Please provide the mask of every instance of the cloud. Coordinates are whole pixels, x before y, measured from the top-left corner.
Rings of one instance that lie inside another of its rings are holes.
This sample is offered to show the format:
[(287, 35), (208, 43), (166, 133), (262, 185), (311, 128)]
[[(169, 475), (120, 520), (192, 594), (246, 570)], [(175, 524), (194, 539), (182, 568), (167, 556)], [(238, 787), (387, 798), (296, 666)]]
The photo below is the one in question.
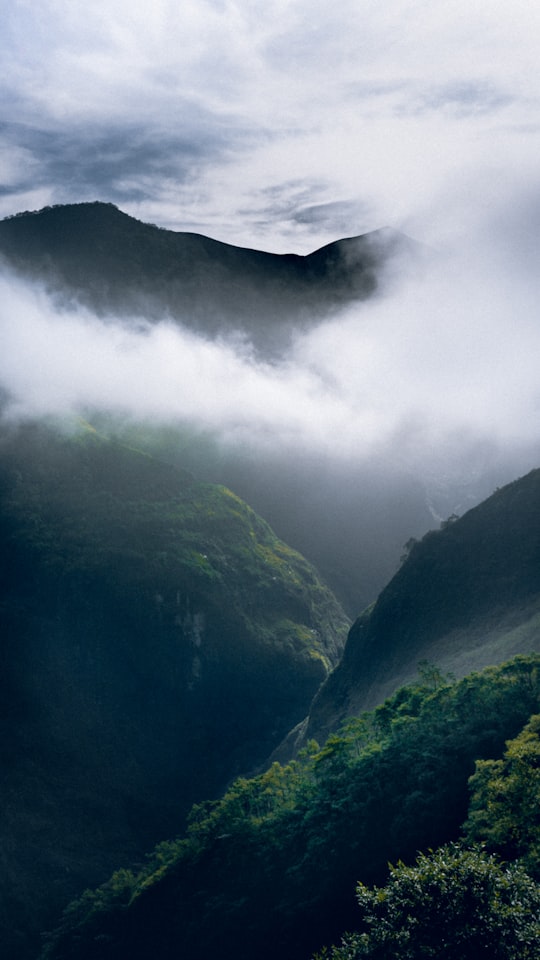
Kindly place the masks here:
[(337, 236), (341, 236), (349, 230), (356, 219), (361, 218), (366, 219), (366, 208), (361, 204), (356, 204), (350, 201), (334, 201), (323, 203), (319, 203), (301, 207), (293, 212), (291, 216), (293, 221), (300, 224), (318, 229), (321, 224), (330, 225)]
[(494, 208), (468, 232), (468, 243), (438, 251), (415, 273), (397, 263), (374, 299), (352, 306), (307, 331), (298, 331), (286, 359), (263, 363), (245, 342), (204, 339), (165, 320), (151, 327), (141, 316), (132, 324), (110, 317), (102, 320), (83, 310), (58, 310), (43, 291), (4, 274), (0, 282), (2, 353), (0, 357), (0, 383), (11, 397), (11, 416), (75, 414), (95, 409), (150, 422), (188, 424), (219, 437), (224, 443), (265, 453), (317, 457), (353, 467), (407, 470), (420, 477), (436, 473), (438, 478), (473, 468), (481, 472), (503, 458), (508, 465), (507, 479), (536, 464), (540, 450), (540, 391), (537, 367), (540, 345), (537, 311), (540, 287), (534, 256), (540, 237), (540, 204), (533, 210), (532, 196), (515, 193), (513, 200)]
[[(438, 241), (436, 203), (443, 187), (496, 166), (503, 179), (513, 170), (525, 176), (539, 149), (538, 110), (539, 65), (535, 41), (540, 15), (534, 0), (455, 3), (428, 4), (425, 0), (307, 5), (307, 0), (270, 0), (262, 6), (250, 0), (187, 0), (179, 6), (170, 0), (158, 0), (149, 7), (138, 0), (112, 0), (84, 6), (64, 0), (44, 0), (39, 6), (24, 0), (6, 8), (0, 45), (3, 67), (0, 107), (3, 122), (0, 211), (8, 215), (28, 206), (93, 198), (122, 202), (133, 215), (178, 229), (193, 228), (242, 245), (305, 252), (335, 238), (336, 229), (348, 235), (390, 223), (398, 227), (413, 220), (424, 239)], [(267, 201), (272, 191), (293, 180), (312, 194), (300, 203), (277, 207)]]
[(514, 98), (510, 93), (498, 89), (493, 84), (480, 81), (455, 81), (439, 88), (435, 87), (431, 94), (426, 100), (426, 106), (432, 109), (449, 109), (459, 116), (476, 116), (481, 113), (493, 113), (514, 102)]
[(5, 151), (11, 143), (20, 160), (12, 172), (9, 185), (4, 187), (4, 192), (29, 191), (55, 183), (57, 202), (69, 202), (75, 197), (82, 201), (107, 196), (111, 201), (124, 204), (143, 201), (152, 183), (154, 192), (164, 183), (173, 181), (177, 183), (190, 182), (202, 165), (216, 162), (228, 147), (224, 132), (214, 120), (186, 103), (182, 116), (182, 127), (177, 131), (150, 137), (147, 129), (135, 126), (107, 127), (103, 124), (68, 129), (44, 129), (16, 124), (4, 124), (1, 130)]
[(266, 189), (253, 192), (248, 206), (239, 210), (238, 215), (242, 220), (251, 222), (255, 229), (264, 234), (272, 230), (279, 230), (285, 245), (289, 242), (293, 248), (290, 252), (296, 252), (296, 243), (300, 228), (307, 243), (309, 253), (315, 248), (322, 229), (335, 239), (367, 232), (372, 213), (367, 203), (362, 203), (352, 198), (344, 200), (322, 200), (328, 195), (333, 195), (330, 182), (314, 178), (310, 180), (292, 180), (274, 184)]

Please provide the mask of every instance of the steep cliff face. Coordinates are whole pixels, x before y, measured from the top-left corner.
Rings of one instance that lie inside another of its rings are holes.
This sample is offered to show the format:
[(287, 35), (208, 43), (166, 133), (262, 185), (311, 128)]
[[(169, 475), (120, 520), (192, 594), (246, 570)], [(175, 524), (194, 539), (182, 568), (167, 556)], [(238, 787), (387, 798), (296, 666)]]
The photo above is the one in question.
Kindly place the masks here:
[(540, 470), (536, 470), (495, 492), (490, 498), (458, 519), (447, 521), (439, 532), (430, 532), (420, 541), (411, 543), (408, 557), (372, 607), (356, 620), (350, 632), (342, 660), (317, 694), (309, 717), (297, 734), (299, 744), (308, 736), (323, 740), (346, 716), (355, 715), (379, 703), (400, 685), (413, 679), (419, 662), (425, 660), (460, 677), (475, 669), (500, 662), (516, 654), (540, 651)]
[(29, 426), (3, 436), (0, 446), (1, 530), (0, 592), (2, 769), (0, 832), (5, 852), (2, 874), (2, 942), (23, 957), (24, 938), (18, 944), (16, 929), (46, 926), (47, 914), (89, 884), (105, 878), (113, 865), (138, 857), (151, 843), (177, 832), (187, 809), (195, 800), (215, 796), (232, 777), (261, 762), (284, 734), (306, 712), (315, 691), (341, 653), (348, 624), (342, 610), (306, 561), (276, 538), (267, 524), (227, 488), (197, 482), (189, 475), (120, 445), (104, 441), (88, 428), (66, 437), (41, 427)]

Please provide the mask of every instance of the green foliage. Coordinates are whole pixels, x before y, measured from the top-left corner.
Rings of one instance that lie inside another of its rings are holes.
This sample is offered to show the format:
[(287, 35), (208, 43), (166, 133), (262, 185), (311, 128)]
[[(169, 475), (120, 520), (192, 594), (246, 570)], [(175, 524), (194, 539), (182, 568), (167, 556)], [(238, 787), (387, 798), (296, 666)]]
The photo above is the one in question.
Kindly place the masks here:
[(428, 660), (424, 659), (418, 662), (418, 672), (420, 679), (425, 686), (434, 690), (438, 689), (454, 679), (452, 674), (443, 675), (440, 669), (436, 665), (431, 663)]
[(341, 946), (317, 955), (335, 960), (416, 960), (420, 957), (449, 960), (538, 960), (540, 938), (540, 889), (520, 865), (501, 865), (495, 857), (477, 849), (466, 849), (457, 844), (450, 844), (428, 855), (420, 854), (414, 867), (401, 864), (390, 868), (390, 878), (383, 888), (370, 888), (360, 883), (356, 889), (360, 911), (359, 933), (346, 935)]
[[(255, 779), (238, 779), (219, 801), (201, 804), (193, 809), (187, 838), (161, 847), (135, 879), (130, 904), (125, 908), (119, 900), (100, 901), (91, 917), (75, 908), (50, 945), (47, 957), (91, 960), (114, 960), (122, 943), (123, 954), (141, 958), (153, 951), (163, 960), (183, 954), (201, 960), (220, 953), (224, 941), (233, 944), (236, 960), (269, 959), (278, 956), (305, 957), (359, 923), (352, 894), (356, 882), (380, 886), (386, 882), (388, 862), (413, 862), (419, 849), (433, 849), (458, 838), (468, 805), (468, 781), (477, 758), (492, 760), (501, 755), (506, 740), (517, 735), (531, 714), (540, 709), (539, 656), (517, 659), (454, 683), (435, 675), (423, 665), (421, 682), (401, 690), (373, 712), (351, 720), (321, 747), (314, 743), (293, 764), (275, 765)], [(448, 861), (465, 874), (482, 877), (484, 858), (458, 860), (456, 849)], [(99, 935), (109, 936), (111, 946), (98, 955), (93, 944)], [(490, 859), (486, 870), (498, 889), (499, 867)], [(521, 874), (503, 873), (509, 882), (515, 877), (519, 888)], [(428, 862), (422, 861), (422, 876), (429, 880)], [(436, 860), (437, 876), (443, 877), (443, 866)]]
[(410, 681), (411, 665), (424, 657), (461, 676), (492, 663), (499, 663), (515, 655), (539, 649), (538, 612), (540, 577), (538, 531), (540, 524), (540, 470), (536, 470), (498, 492), (439, 531), (431, 531), (418, 542), (410, 541), (405, 545), (406, 560), (381, 593), (369, 615), (354, 622), (344, 654), (330, 684), (326, 685), (311, 711), (310, 731), (320, 739), (348, 712), (359, 712), (368, 704), (378, 703), (396, 685)]
[[(72, 421), (64, 424), (26, 424), (2, 431), (0, 439), (0, 601), (3, 809), (0, 830), (5, 885), (14, 907), (0, 917), (0, 940), (5, 948), (6, 934), (42, 925), (72, 897), (110, 874), (116, 865), (140, 859), (154, 842), (182, 830), (190, 805), (204, 797), (216, 797), (240, 772), (255, 769), (305, 715), (313, 696), (342, 650), (349, 623), (334, 598), (305, 559), (281, 542), (268, 525), (228, 488), (195, 480), (191, 475)], [(154, 863), (119, 893), (117, 880), (85, 898), (82, 915), (89, 920), (112, 906), (119, 911), (169, 873), (170, 864), (182, 849), (173, 844), (166, 854), (162, 847)], [(267, 795), (257, 801), (260, 811), (269, 803)]]
[(178, 595), (203, 597), (216, 608), (222, 607), (232, 614), (243, 633), (270, 649), (287, 651), (312, 663), (317, 662), (320, 680), (336, 662), (344, 642), (349, 623), (327, 588), (320, 581), (313, 567), (298, 553), (286, 545), (248, 505), (224, 486), (197, 481), (190, 475), (120, 443), (105, 440), (85, 423), (65, 437), (31, 425), (22, 430), (12, 447), (4, 445), (0, 471), (9, 478), (4, 510), (13, 526), (10, 545), (17, 554), (28, 553), (59, 583), (69, 578), (93, 578), (121, 584), (124, 589), (134, 589), (154, 603), (156, 594), (170, 610)]
[(508, 742), (504, 757), (498, 760), (477, 760), (475, 774), (470, 778), (471, 798), (468, 820), (465, 825), (465, 835), (470, 841), (484, 841), (489, 849), (497, 851), (507, 858), (520, 858), (533, 876), (540, 880), (540, 715), (535, 715), (516, 738)]
[(269, 769), (259, 776), (249, 779), (241, 777), (233, 783), (221, 800), (205, 802), (194, 805), (188, 819), (188, 837), (200, 844), (204, 844), (208, 839), (230, 834), (249, 827), (255, 828), (264, 824), (268, 825), (286, 811), (293, 809), (302, 783), (301, 766), (297, 761), (284, 766), (274, 761)]

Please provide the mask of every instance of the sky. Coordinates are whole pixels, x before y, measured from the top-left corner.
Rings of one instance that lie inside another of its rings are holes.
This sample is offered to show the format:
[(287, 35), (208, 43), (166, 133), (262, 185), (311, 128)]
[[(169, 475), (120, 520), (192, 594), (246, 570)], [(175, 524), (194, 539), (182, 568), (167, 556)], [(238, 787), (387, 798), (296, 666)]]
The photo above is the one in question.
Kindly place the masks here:
[(21, 415), (100, 407), (135, 417), (187, 421), (235, 443), (315, 451), (351, 464), (369, 459), (422, 474), (489, 470), (504, 456), (508, 462), (505, 480), (540, 462), (538, 359), (540, 355), (538, 251), (540, 247), (540, 8), (534, 0), (449, 2), (345, 0), (338, 4), (299, 0), (207, 0), (145, 3), (111, 0), (84, 5), (75, 0), (3, 1), (1, 109), (0, 214), (95, 199), (113, 202), (130, 215), (171, 229), (197, 231), (223, 241), (278, 252), (306, 253), (332, 240), (390, 226), (416, 238), (430, 253), (430, 267), (412, 274), (398, 270), (369, 303), (353, 306), (298, 337), (282, 362), (266, 362), (238, 342), (210, 342), (167, 322), (130, 329), (80, 310), (61, 310), (41, 291), (4, 274), (0, 279), (2, 330), (0, 379)]
[(152, 0), (96, 0), (92, 5), (73, 0), (2, 0), (0, 112), (0, 217), (50, 204), (100, 199), (112, 202), (137, 218), (173, 229), (196, 231), (236, 244), (281, 252), (306, 253), (329, 241), (390, 225), (438, 246), (466, 234), (493, 202), (538, 185), (540, 66), (540, 9), (534, 0), (435, 0), (341, 0), (340, 4), (308, 0)]

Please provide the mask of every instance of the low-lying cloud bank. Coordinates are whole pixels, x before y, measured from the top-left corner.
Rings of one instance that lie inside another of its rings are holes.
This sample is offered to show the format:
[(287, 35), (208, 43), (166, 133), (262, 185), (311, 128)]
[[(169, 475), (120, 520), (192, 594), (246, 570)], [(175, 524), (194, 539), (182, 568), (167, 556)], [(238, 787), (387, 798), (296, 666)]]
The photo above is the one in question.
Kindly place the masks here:
[[(0, 276), (0, 387), (7, 424), (31, 417), (59, 417), (69, 425), (78, 414), (114, 429), (204, 476), (231, 486), (273, 525), (277, 533), (315, 562), (353, 617), (374, 598), (396, 569), (403, 544), (454, 512), (461, 514), (500, 486), (540, 464), (540, 384), (538, 377), (540, 326), (536, 318), (540, 284), (530, 246), (537, 234), (533, 217), (523, 218), (514, 206), (516, 230), (507, 216), (502, 231), (486, 227), (470, 232), (470, 244), (434, 254), (414, 267), (397, 263), (373, 299), (355, 304), (308, 330), (296, 330), (288, 353), (268, 363), (238, 335), (218, 340), (206, 339), (167, 318), (150, 323), (142, 314), (131, 319), (103, 318), (59, 301), (4, 271)], [(140, 429), (166, 426), (166, 431)]]
[(138, 316), (130, 323), (113, 318), (101, 319), (82, 309), (59, 308), (42, 289), (29, 286), (4, 271), (0, 278), (1, 330), (0, 383), (10, 398), (8, 417), (73, 414), (95, 409), (138, 420), (185, 424), (212, 432), (225, 442), (268, 451), (321, 456), (353, 463), (379, 462), (417, 473), (452, 472), (516, 456), (520, 467), (535, 465), (539, 444), (540, 385), (538, 379), (540, 328), (537, 320), (540, 280), (530, 264), (529, 236), (521, 247), (510, 229), (487, 241), (485, 230), (468, 249), (437, 254), (414, 273), (398, 272), (374, 299), (348, 308), (310, 331), (297, 333), (288, 355), (279, 362), (262, 362), (244, 341), (206, 340), (166, 319), (151, 325)]

